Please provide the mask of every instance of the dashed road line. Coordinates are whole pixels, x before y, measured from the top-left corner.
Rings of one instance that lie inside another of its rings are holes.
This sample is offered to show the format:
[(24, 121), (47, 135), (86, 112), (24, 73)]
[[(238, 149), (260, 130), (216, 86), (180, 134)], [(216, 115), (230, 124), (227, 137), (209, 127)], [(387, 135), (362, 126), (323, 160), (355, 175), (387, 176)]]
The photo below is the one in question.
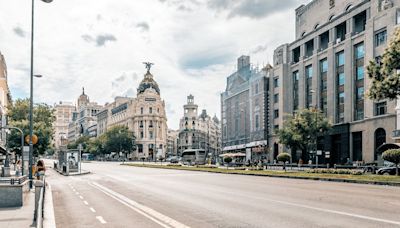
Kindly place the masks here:
[(92, 207), (90, 207), (90, 210), (94, 213), (96, 213), (96, 210)]
[(107, 223), (103, 218), (102, 216), (96, 216), (96, 220), (97, 219), (101, 222), (99, 223), (106, 224)]
[(83, 201), (84, 204), (87, 205), (88, 205), (88, 202), (87, 201)]
[(133, 210), (146, 217), (163, 227), (168, 228), (174, 227), (185, 228), (190, 228), (190, 227), (175, 220), (150, 208), (130, 199), (114, 191), (99, 184), (95, 182), (89, 182), (89, 186), (90, 185), (99, 190), (110, 197), (115, 199), (121, 203), (127, 206)]
[(79, 198), (83, 200), (84, 197), (80, 195)]

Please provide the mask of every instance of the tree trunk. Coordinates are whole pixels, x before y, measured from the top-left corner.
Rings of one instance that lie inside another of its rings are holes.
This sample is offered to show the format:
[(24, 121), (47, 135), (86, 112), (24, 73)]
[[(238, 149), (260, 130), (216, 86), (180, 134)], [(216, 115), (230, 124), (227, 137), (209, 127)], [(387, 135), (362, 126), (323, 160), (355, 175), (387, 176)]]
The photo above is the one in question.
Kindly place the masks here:
[(396, 176), (399, 176), (399, 167), (397, 163), (396, 166)]

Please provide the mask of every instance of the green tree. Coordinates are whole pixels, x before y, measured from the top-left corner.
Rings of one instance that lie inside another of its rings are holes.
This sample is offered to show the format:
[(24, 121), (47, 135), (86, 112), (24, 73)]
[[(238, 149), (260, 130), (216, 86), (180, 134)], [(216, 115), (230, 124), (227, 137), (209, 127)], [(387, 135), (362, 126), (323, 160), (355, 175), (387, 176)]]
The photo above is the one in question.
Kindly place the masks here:
[(232, 157), (228, 156), (225, 156), (227, 157), (223, 157), (225, 158), (223, 159), (226, 164), (227, 162), (227, 168), (229, 165), (232, 161), (233, 160)]
[(106, 131), (105, 133), (104, 148), (105, 153), (118, 152), (122, 152), (126, 154), (131, 152), (131, 151), (135, 149), (135, 137), (133, 133), (134, 132), (129, 131), (128, 127), (124, 126), (114, 126)]
[(396, 175), (399, 175), (399, 171), (400, 157), (400, 149), (392, 149), (385, 151), (382, 155), (382, 159), (383, 159), (390, 162), (394, 163), (396, 166)]
[(88, 136), (81, 136), (74, 142), (69, 143), (67, 146), (68, 149), (78, 149), (79, 144), (83, 145), (82, 146), (82, 152), (86, 153), (88, 152), (87, 149), (90, 143), (90, 137)]
[(370, 61), (367, 70), (368, 77), (372, 79), (372, 82), (368, 93), (368, 97), (374, 100), (379, 100), (388, 98), (391, 99), (396, 99), (400, 94), (400, 33), (400, 28), (396, 29), (392, 38), (382, 57), (380, 65), (374, 61)]
[(286, 162), (290, 161), (291, 157), (291, 155), (287, 153), (281, 153), (277, 156), (277, 160), (281, 162), (283, 162), (283, 168), (286, 172)]
[[(55, 119), (54, 111), (49, 105), (45, 104), (34, 104), (33, 115), (33, 132), (38, 138), (38, 143), (34, 147), (34, 156), (37, 156), (39, 154), (43, 155), (47, 149), (51, 148), (51, 142), (54, 134), (52, 125)], [(29, 99), (18, 99), (8, 107), (8, 111), (9, 125), (11, 126), (20, 128), (24, 133), (25, 136), (29, 135)], [(17, 154), (21, 154), (20, 147), (20, 134), (18, 131), (12, 130), (8, 138), (8, 147), (17, 152)]]
[(319, 110), (315, 109), (305, 109), (298, 112), (292, 116), (287, 119), (284, 123), (282, 128), (277, 131), (279, 142), (289, 147), (292, 151), (292, 153), (297, 150), (301, 150), (302, 152), (301, 158), (304, 160), (308, 160), (308, 154), (307, 152), (316, 147), (315, 143), (317, 138), (323, 136), (327, 134), (331, 128), (331, 125), (325, 116)]

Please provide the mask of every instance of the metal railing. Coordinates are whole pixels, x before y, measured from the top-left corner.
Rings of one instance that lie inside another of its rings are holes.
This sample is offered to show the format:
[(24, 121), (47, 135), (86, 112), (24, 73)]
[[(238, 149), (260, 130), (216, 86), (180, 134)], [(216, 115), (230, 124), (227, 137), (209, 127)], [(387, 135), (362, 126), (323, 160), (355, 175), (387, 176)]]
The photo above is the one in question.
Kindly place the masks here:
[(46, 185), (45, 178), (43, 175), (43, 185), (40, 189), (39, 197), (38, 201), (36, 205), (34, 219), (36, 223), (36, 228), (42, 228), (43, 226), (44, 208), (44, 198), (46, 189)]
[(24, 183), (27, 179), (27, 176), (21, 176), (21, 177), (5, 178), (0, 178), (0, 184), (8, 184), (13, 185), (17, 184), (20, 185)]

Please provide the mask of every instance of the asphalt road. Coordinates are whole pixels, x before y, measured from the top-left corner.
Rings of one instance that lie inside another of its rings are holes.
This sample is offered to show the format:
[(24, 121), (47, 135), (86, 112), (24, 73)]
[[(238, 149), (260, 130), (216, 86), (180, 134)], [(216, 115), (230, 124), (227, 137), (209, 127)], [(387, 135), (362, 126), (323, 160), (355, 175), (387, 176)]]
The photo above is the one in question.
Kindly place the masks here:
[(65, 177), (51, 170), (47, 171), (47, 180), (52, 186), (55, 217), (57, 227), (137, 227), (141, 228), (152, 227), (313, 227), (400, 227), (400, 188), (396, 187), (365, 185), (275, 178), (207, 173), (122, 166), (117, 163), (93, 162), (83, 164), (83, 169), (90, 170), (93, 174)]

